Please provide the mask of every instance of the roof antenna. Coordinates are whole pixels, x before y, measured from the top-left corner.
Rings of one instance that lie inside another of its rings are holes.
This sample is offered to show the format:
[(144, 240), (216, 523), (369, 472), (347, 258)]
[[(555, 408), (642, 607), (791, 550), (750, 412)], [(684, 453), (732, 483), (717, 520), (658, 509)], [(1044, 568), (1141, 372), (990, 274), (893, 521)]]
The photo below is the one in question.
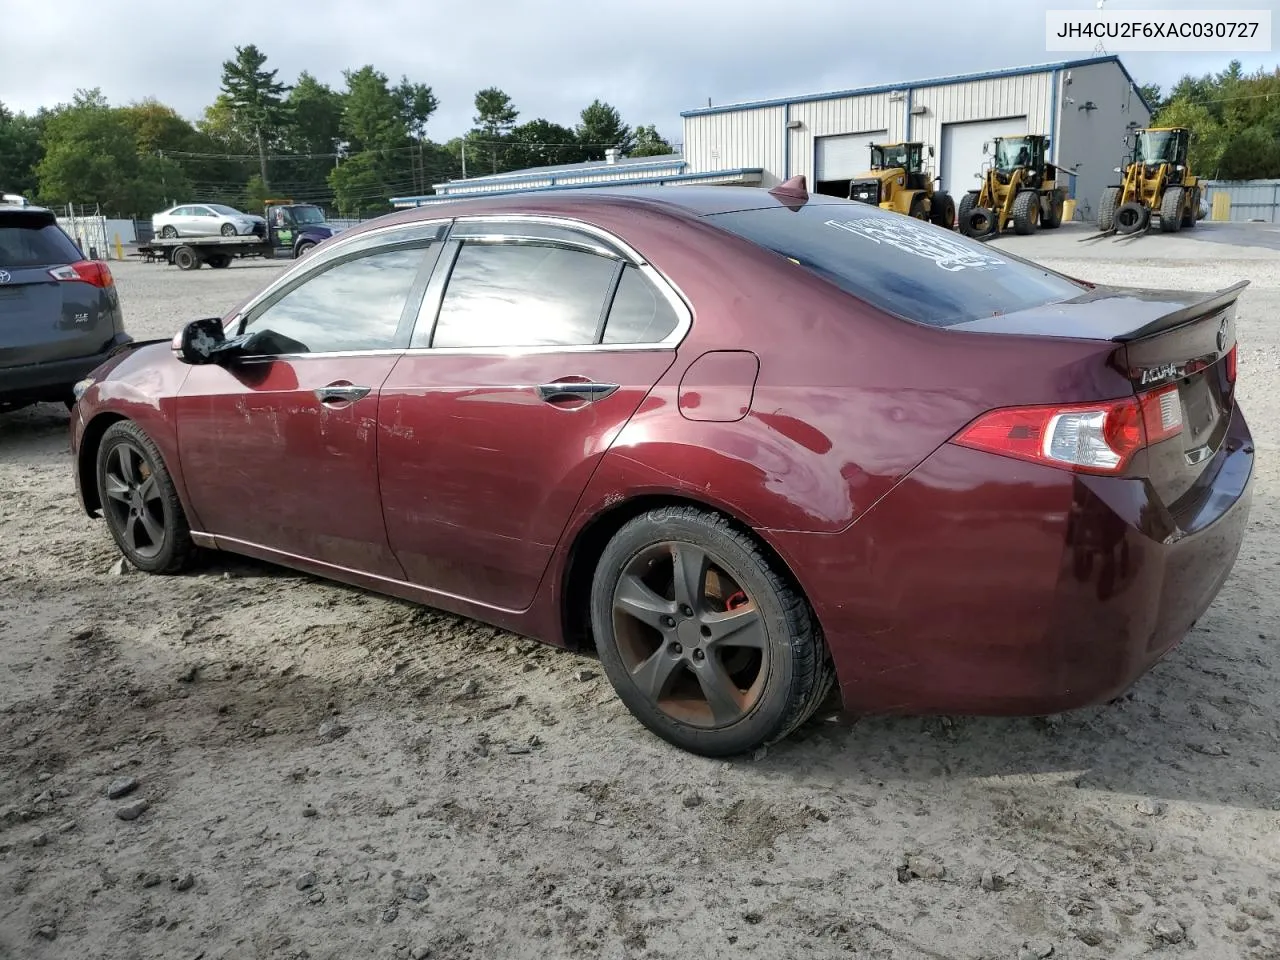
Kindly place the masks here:
[(789, 206), (788, 201), (794, 201), (802, 205), (810, 198), (807, 188), (807, 181), (805, 175), (801, 174), (791, 177), (768, 191), (770, 195), (779, 199)]

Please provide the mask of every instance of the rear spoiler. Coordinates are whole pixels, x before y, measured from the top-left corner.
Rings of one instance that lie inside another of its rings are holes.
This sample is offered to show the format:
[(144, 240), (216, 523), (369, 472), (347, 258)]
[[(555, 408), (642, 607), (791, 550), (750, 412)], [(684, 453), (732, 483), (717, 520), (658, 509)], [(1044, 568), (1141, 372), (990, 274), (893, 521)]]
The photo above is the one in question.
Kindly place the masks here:
[(1159, 317), (1143, 326), (1110, 338), (1114, 343), (1129, 343), (1157, 335), (1202, 318), (1218, 310), (1228, 307), (1238, 299), (1242, 291), (1250, 284), (1251, 280), (1245, 279), (1222, 290), (1209, 295), (1204, 299)]

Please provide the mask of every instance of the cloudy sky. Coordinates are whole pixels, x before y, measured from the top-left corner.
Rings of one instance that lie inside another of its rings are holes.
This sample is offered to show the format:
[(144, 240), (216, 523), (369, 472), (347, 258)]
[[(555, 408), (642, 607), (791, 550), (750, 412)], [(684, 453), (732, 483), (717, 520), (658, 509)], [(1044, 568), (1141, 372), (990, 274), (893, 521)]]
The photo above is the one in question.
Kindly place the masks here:
[[(217, 93), (221, 65), (238, 44), (257, 43), (287, 83), (304, 69), (337, 86), (344, 70), (370, 63), (396, 80), (403, 74), (432, 86), (441, 104), (427, 135), (442, 141), (471, 127), (474, 91), (494, 84), (511, 95), (524, 120), (539, 116), (571, 126), (581, 108), (597, 96), (616, 106), (630, 125), (654, 123), (669, 139), (680, 139), (680, 110), (742, 100), (799, 94), (1090, 56), (1045, 51), (1046, 9), (1094, 10), (1095, 0), (915, 0), (908, 4), (852, 0), (811, 0), (789, 3), (728, 0), (483, 0), (447, 4), (421, 0), (224, 0), (208, 8), (119, 0), (113, 5), (77, 0), (0, 0), (0, 21), (7, 35), (0, 63), (0, 102), (23, 112), (69, 100), (77, 88), (99, 86), (113, 104), (155, 96), (194, 120)], [(1219, 70), (1232, 54), (1120, 53), (1135, 80), (1170, 85), (1183, 74)], [(1280, 0), (1107, 0), (1107, 10), (1256, 8), (1277, 11)], [(1280, 55), (1239, 54), (1247, 69), (1276, 66)], [(917, 18), (908, 28), (896, 16), (908, 8)]]

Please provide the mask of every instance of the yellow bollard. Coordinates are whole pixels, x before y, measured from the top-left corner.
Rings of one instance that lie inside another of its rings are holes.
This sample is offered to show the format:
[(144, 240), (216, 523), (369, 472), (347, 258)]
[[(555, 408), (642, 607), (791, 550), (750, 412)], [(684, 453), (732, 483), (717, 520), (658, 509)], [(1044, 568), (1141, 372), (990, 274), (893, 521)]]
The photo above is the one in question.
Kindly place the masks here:
[(1231, 201), (1230, 194), (1225, 192), (1213, 193), (1211, 212), (1211, 219), (1214, 221), (1229, 221), (1230, 215)]
[(1062, 214), (1064, 222), (1071, 222), (1074, 216), (1076, 204), (1076, 199), (1065, 199), (1063, 207), (1063, 214)]
[(114, 236), (116, 253), (116, 260), (123, 260), (123, 255), (122, 244), (120, 238), (120, 236), (117, 232)]

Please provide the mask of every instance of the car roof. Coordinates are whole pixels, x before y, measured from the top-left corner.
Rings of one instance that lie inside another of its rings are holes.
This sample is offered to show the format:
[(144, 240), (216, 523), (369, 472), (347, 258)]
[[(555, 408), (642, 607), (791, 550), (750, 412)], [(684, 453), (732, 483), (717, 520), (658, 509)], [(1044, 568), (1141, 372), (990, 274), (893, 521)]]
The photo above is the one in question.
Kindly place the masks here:
[(21, 205), (9, 203), (0, 203), (0, 218), (20, 218), (36, 221), (43, 224), (56, 224), (57, 220), (55, 212), (49, 208), (33, 205)]

